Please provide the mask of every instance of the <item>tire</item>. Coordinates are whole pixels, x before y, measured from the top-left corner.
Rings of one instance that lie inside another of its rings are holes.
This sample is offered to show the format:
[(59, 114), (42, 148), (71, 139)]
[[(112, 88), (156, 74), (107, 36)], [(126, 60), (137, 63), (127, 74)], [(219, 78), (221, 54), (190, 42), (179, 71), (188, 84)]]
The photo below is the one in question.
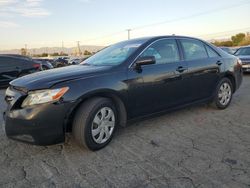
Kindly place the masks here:
[(64, 67), (64, 65), (60, 63), (56, 65), (57, 68)]
[(49, 68), (47, 66), (43, 65), (42, 66), (42, 70), (48, 70)]
[[(231, 79), (226, 78), (222, 78), (224, 79), (221, 79), (216, 89), (214, 100), (214, 102), (213, 102), (215, 107), (222, 110), (226, 108), (230, 105), (232, 99), (233, 91), (233, 86), (230, 80)], [(224, 96), (224, 101), (223, 99)]]
[[(117, 126), (117, 122), (119, 122), (117, 118), (117, 112), (114, 105), (110, 99), (104, 98), (94, 98), (89, 100), (82, 104), (76, 112), (73, 122), (72, 132), (75, 139), (79, 145), (93, 151), (101, 149), (107, 145), (112, 139)], [(104, 119), (101, 121), (99, 120)], [(113, 116), (112, 114), (113, 111)], [(109, 125), (114, 125), (112, 126)]]
[(28, 73), (22, 73), (18, 75), (18, 78), (28, 75)]

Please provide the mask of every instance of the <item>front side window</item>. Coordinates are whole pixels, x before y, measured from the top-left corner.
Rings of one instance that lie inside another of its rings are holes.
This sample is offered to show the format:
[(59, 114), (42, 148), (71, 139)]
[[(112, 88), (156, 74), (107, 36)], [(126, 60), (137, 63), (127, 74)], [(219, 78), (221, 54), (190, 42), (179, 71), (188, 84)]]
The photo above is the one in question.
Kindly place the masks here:
[(151, 45), (145, 50), (141, 56), (141, 57), (150, 56), (154, 56), (156, 60), (156, 64), (160, 64), (171, 63), (176, 62), (180, 60), (177, 44), (175, 39), (164, 39), (156, 42)]
[(203, 43), (197, 40), (189, 39), (182, 39), (180, 40), (183, 47), (184, 54), (185, 60), (187, 60), (188, 61), (201, 59), (208, 58), (208, 56), (205, 48)]

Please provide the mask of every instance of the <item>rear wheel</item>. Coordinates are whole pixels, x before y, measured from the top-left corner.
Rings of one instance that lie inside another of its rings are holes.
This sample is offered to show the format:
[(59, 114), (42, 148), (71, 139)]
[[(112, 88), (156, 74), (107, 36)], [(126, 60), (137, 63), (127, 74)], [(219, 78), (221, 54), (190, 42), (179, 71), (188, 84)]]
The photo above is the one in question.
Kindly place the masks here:
[(233, 91), (233, 89), (231, 81), (227, 78), (223, 78), (219, 83), (216, 90), (216, 93), (214, 101), (215, 106), (219, 109), (224, 109), (228, 107), (232, 99)]
[(74, 137), (79, 144), (91, 150), (98, 150), (106, 146), (110, 142), (112, 138), (118, 121), (117, 120), (116, 110), (114, 105), (111, 100), (104, 98), (93, 98), (86, 102), (82, 104), (82, 105), (77, 111), (74, 119), (73, 126), (73, 133)]

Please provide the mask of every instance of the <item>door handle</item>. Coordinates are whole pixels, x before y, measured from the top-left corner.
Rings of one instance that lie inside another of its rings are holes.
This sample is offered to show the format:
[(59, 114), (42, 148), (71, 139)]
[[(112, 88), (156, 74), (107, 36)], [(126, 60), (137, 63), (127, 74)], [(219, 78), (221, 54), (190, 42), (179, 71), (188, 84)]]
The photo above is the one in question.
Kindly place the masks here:
[(186, 70), (188, 70), (184, 67), (181, 66), (179, 67), (175, 70), (181, 73), (185, 71)]
[(222, 62), (220, 60), (215, 63), (220, 66), (221, 64), (222, 66)]

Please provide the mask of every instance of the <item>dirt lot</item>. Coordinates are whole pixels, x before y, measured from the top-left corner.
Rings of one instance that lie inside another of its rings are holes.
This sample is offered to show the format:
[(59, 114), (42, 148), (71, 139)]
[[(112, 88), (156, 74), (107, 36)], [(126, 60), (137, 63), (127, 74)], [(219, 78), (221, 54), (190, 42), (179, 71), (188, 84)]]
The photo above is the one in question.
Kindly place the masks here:
[[(185, 109), (129, 126), (118, 131), (112, 143), (103, 150), (96, 152), (87, 151), (77, 146), (69, 135), (65, 144), (46, 147), (34, 146), (16, 142), (6, 138), (2, 125), (0, 129), (0, 187), (122, 187), (221, 187), (250, 187), (250, 75), (245, 75), (243, 85), (235, 94), (231, 105), (227, 110), (220, 111), (205, 105)], [(3, 100), (4, 90), (0, 90), (0, 112), (2, 113), (5, 107)], [(3, 124), (0, 116), (0, 124)]]

